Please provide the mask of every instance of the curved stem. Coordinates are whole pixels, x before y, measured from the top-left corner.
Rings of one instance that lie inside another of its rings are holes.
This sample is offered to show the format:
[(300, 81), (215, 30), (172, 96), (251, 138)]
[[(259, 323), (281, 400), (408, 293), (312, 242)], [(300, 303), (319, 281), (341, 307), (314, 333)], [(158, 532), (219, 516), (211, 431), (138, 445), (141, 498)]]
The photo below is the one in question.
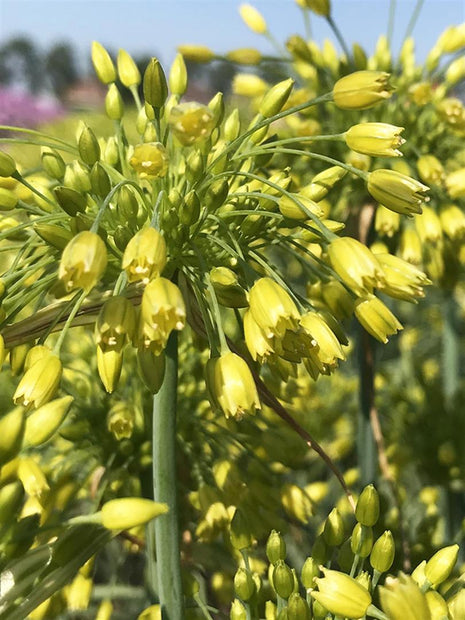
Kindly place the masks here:
[[(158, 591), (163, 620), (182, 620), (184, 616), (181, 575), (177, 503), (176, 464), (175, 452), (176, 444), (176, 413), (178, 366), (177, 332), (172, 331), (166, 349), (166, 364), (164, 381), (160, 390), (153, 398), (153, 489), (155, 502), (167, 502), (170, 511), (156, 519), (148, 527), (153, 528), (157, 561)], [(155, 550), (154, 547), (148, 551), (153, 562)]]

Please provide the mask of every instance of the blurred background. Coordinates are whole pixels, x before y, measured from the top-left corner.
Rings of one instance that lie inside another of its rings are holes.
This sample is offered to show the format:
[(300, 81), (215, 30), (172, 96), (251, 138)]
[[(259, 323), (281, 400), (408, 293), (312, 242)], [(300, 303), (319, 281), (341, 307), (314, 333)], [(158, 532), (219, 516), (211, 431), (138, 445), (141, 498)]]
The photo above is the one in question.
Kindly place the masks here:
[[(143, 70), (150, 56), (157, 56), (167, 69), (172, 64), (178, 44), (206, 44), (219, 55), (236, 48), (253, 46), (269, 56), (278, 55), (271, 41), (250, 31), (239, 17), (240, 0), (0, 0), (0, 123), (33, 127), (64, 115), (69, 111), (100, 108), (103, 103), (105, 89), (95, 80), (90, 61), (90, 48), (92, 40), (98, 40), (115, 56), (120, 46), (132, 55)], [(337, 17), (339, 27), (348, 41), (358, 41), (368, 53), (373, 53), (378, 35), (388, 22), (389, 0), (333, 0), (333, 12)], [(457, 24), (465, 20), (465, 3), (461, 0), (425, 0), (415, 31), (418, 61), (424, 60), (427, 52), (440, 33), (450, 24)], [(294, 0), (257, 0), (252, 3), (262, 12), (275, 39), (282, 47), (291, 33), (304, 34), (300, 10)], [(218, 89), (228, 95), (232, 77), (239, 68), (226, 60), (207, 65), (190, 66), (191, 98), (207, 101)], [(412, 0), (397, 0), (392, 48), (399, 48), (416, 3)], [(313, 38), (321, 44), (327, 36), (334, 41), (326, 21), (315, 16), (311, 25)], [(282, 63), (270, 61), (255, 71), (270, 81), (281, 77)]]

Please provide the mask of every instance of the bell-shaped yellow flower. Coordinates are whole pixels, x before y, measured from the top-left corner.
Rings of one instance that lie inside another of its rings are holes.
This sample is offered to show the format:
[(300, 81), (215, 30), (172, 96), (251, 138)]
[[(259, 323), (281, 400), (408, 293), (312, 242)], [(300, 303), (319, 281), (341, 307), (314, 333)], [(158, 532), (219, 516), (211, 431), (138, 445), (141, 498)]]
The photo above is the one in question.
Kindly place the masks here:
[(146, 287), (142, 297), (140, 321), (140, 336), (144, 347), (149, 348), (157, 355), (161, 353), (165, 347), (169, 336), (172, 330), (181, 330), (185, 326), (186, 312), (184, 301), (180, 290), (174, 283), (162, 276), (151, 281)]
[(82, 231), (75, 236), (66, 246), (63, 252), (59, 266), (58, 277), (63, 283), (67, 292), (80, 288), (89, 291), (96, 285), (104, 272), (107, 264), (107, 253), (105, 244), (98, 234), (88, 231)]

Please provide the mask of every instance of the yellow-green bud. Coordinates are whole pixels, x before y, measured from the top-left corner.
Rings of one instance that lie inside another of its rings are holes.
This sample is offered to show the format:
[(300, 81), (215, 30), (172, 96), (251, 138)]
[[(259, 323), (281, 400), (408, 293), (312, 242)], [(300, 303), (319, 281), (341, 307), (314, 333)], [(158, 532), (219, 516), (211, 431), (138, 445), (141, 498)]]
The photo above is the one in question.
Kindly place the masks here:
[(253, 539), (248, 521), (242, 510), (236, 507), (230, 526), (230, 538), (232, 546), (236, 549), (239, 550), (245, 549), (251, 547)]
[(0, 418), (0, 467), (16, 456), (20, 450), (22, 445), (26, 422), (25, 412), (22, 408), (17, 407)]
[(352, 48), (354, 63), (357, 70), (365, 70), (367, 66), (367, 57), (365, 52), (361, 46), (355, 42), (352, 44)]
[(267, 26), (265, 20), (261, 14), (256, 8), (251, 5), (247, 4), (242, 4), (239, 8), (240, 15), (243, 20), (248, 27), (254, 32), (258, 34), (264, 34), (267, 30)]
[(389, 309), (381, 300), (373, 295), (361, 298), (355, 302), (354, 311), (356, 317), (365, 330), (376, 339), (384, 344), (388, 342), (388, 337), (395, 334), (404, 327), (402, 325)]
[(182, 96), (185, 92), (187, 88), (188, 77), (186, 67), (183, 56), (180, 52), (176, 56), (171, 67), (169, 77), (169, 85), (171, 92), (175, 95)]
[(266, 118), (270, 117), (280, 112), (289, 97), (295, 81), (291, 78), (288, 78), (272, 87), (264, 96), (259, 108), (259, 113)]
[(394, 90), (389, 83), (390, 74), (380, 71), (359, 71), (343, 77), (338, 80), (334, 86), (333, 93), (334, 102), (340, 109), (357, 110), (367, 109), (390, 97)]
[(264, 80), (255, 74), (247, 73), (239, 73), (234, 76), (232, 84), (232, 90), (234, 94), (247, 97), (263, 96), (267, 90), (268, 86)]
[(326, 543), (322, 534), (317, 536), (312, 547), (311, 556), (315, 562), (319, 565), (323, 564), (327, 561), (330, 551)]
[(344, 523), (342, 517), (336, 507), (330, 513), (327, 518), (324, 525), (323, 536), (326, 543), (330, 546), (337, 546), (341, 545), (344, 539)]
[(191, 190), (184, 198), (180, 206), (179, 211), (179, 218), (182, 224), (189, 226), (197, 222), (200, 214), (200, 201), (198, 196), (195, 190)]
[(90, 177), (92, 189), (93, 193), (94, 193), (101, 198), (105, 198), (111, 190), (111, 181), (109, 175), (100, 163), (101, 162), (96, 162), (93, 166), (90, 173)]
[(294, 57), (307, 63), (311, 63), (313, 60), (311, 52), (306, 42), (301, 36), (297, 35), (293, 35), (286, 41), (286, 46), (289, 51)]
[(355, 515), (358, 522), (362, 525), (367, 526), (371, 526), (375, 525), (379, 517), (379, 496), (377, 491), (372, 484), (365, 487), (359, 497), (357, 502)]
[(343, 178), (348, 173), (345, 169), (339, 166), (333, 166), (326, 169), (318, 174), (312, 179), (311, 183), (305, 186), (301, 189), (301, 193), (309, 199), (317, 202), (323, 199), (329, 191), (333, 188), (335, 184)]
[(311, 616), (309, 606), (305, 599), (302, 598), (297, 592), (291, 594), (288, 600), (287, 612), (287, 616), (288, 620), (310, 620)]
[(37, 234), (37, 235), (53, 247), (59, 250), (63, 250), (66, 246), (73, 236), (70, 231), (58, 225), (37, 223), (32, 226)]
[(346, 285), (359, 295), (365, 295), (371, 293), (374, 287), (378, 286), (384, 282), (384, 275), (381, 267), (375, 256), (365, 245), (350, 237), (340, 237), (332, 241), (328, 247), (328, 255), (331, 263), (334, 269)]
[(328, 17), (331, 11), (330, 0), (296, 0), (298, 5), (303, 8), (307, 8), (311, 10), (318, 15), (325, 16), (323, 17)]
[(305, 561), (303, 567), (302, 566), (301, 579), (302, 585), (307, 589), (314, 588), (315, 584), (313, 579), (320, 574), (320, 569), (318, 564), (313, 557), (308, 557)]
[(105, 99), (105, 110), (108, 117), (112, 120), (121, 120), (124, 114), (124, 103), (118, 88), (113, 82), (109, 87)]
[(153, 394), (156, 394), (160, 389), (163, 382), (165, 370), (165, 357), (164, 353), (156, 355), (148, 349), (139, 349), (137, 351), (137, 357), (139, 374), (148, 390)]
[(248, 307), (247, 293), (239, 283), (237, 275), (231, 269), (224, 267), (219, 267), (217, 268), (213, 268), (210, 272), (210, 279), (215, 291), (219, 303), (226, 307), (239, 308)]
[(58, 179), (62, 179), (65, 173), (66, 166), (64, 161), (60, 154), (56, 150), (45, 147), (41, 149), (41, 157), (42, 165), (47, 174), (53, 178)]
[(24, 437), (24, 445), (27, 447), (34, 447), (40, 445), (50, 439), (58, 429), (64, 420), (74, 399), (70, 396), (66, 396), (61, 398), (53, 400), (43, 405), (29, 415), (27, 419)]
[(91, 166), (97, 162), (100, 158), (100, 147), (97, 139), (91, 128), (86, 125), (84, 125), (78, 140), (78, 149), (80, 157), (85, 164)]
[(371, 597), (368, 591), (354, 579), (347, 575), (337, 571), (323, 568), (324, 578), (316, 578), (315, 582), (318, 586), (318, 591), (312, 591), (311, 596), (323, 605), (327, 610), (335, 615), (352, 619), (364, 617), (371, 602)]
[(271, 564), (277, 564), (278, 561), (285, 559), (286, 555), (286, 545), (284, 540), (280, 533), (274, 530), (272, 530), (266, 544), (266, 553), (267, 557)]
[(117, 206), (118, 214), (120, 214), (124, 220), (132, 221), (136, 218), (139, 208), (139, 204), (136, 196), (134, 191), (130, 187), (126, 186), (122, 186), (118, 191)]
[(382, 610), (384, 611), (390, 620), (417, 620), (420, 618), (426, 620), (430, 620), (431, 618), (427, 602), (424, 595), (411, 577), (401, 574), (398, 579), (390, 578), (386, 580), (385, 585), (379, 588), (380, 597)]
[(122, 268), (126, 271), (129, 282), (134, 282), (141, 281), (145, 283), (161, 275), (166, 264), (167, 259), (166, 244), (165, 239), (159, 231), (151, 227), (140, 229), (129, 242), (125, 250), (122, 261)]
[(141, 76), (138, 67), (132, 58), (124, 49), (120, 49), (117, 58), (117, 63), (118, 75), (121, 82), (125, 87), (129, 88), (132, 86), (137, 86), (141, 81)]
[(393, 563), (395, 554), (395, 546), (392, 534), (388, 529), (376, 541), (373, 546), (370, 556), (370, 563), (373, 568), (380, 573), (387, 572), (391, 567)]
[(322, 217), (324, 213), (320, 206), (317, 203), (303, 195), (295, 194), (286, 194), (281, 197), (278, 204), (279, 209), (282, 215), (287, 218), (302, 221), (310, 219), (312, 214), (317, 217)]
[(105, 146), (104, 155), (104, 159), (105, 163), (110, 164), (108, 165), (114, 166), (118, 163), (119, 159), (119, 155), (118, 146), (116, 140), (114, 136), (110, 136), (107, 141)]
[(227, 180), (223, 178), (214, 179), (209, 186), (206, 193), (204, 201), (205, 205), (209, 211), (214, 211), (218, 209), (225, 201), (228, 195), (229, 191), (229, 185)]
[(462, 167), (448, 174), (446, 178), (446, 187), (449, 195), (452, 199), (461, 198), (465, 196), (465, 167)]
[(211, 49), (206, 46), (200, 45), (191, 45), (187, 44), (185, 45), (181, 45), (177, 48), (180, 54), (187, 60), (193, 62), (204, 63), (208, 63), (215, 58), (215, 53)]
[(11, 177), (16, 171), (16, 164), (14, 159), (8, 154), (0, 149), (0, 177)]
[(445, 178), (445, 172), (442, 164), (435, 155), (427, 154), (429, 155), (424, 155), (418, 158), (417, 163), (418, 174), (419, 174), (421, 180), (428, 184), (442, 185)]
[(232, 50), (227, 53), (226, 57), (229, 61), (237, 64), (246, 65), (257, 65), (261, 62), (262, 58), (261, 53), (257, 50), (253, 48), (239, 48), (241, 49)]
[(168, 170), (169, 160), (166, 148), (159, 142), (147, 142), (149, 143), (137, 144), (134, 148), (134, 152), (129, 162), (132, 167), (139, 174), (141, 178), (147, 178), (151, 179), (165, 176)]
[(0, 187), (0, 211), (9, 211), (15, 208), (18, 202), (18, 197), (15, 193), (8, 189)]
[(224, 122), (223, 131), (224, 138), (227, 142), (231, 142), (237, 138), (240, 132), (240, 118), (239, 111), (236, 107)]
[(256, 587), (251, 572), (248, 570), (243, 568), (239, 568), (236, 573), (234, 577), (234, 589), (237, 596), (244, 601), (250, 600), (256, 591)]
[[(459, 620), (465, 617), (465, 588), (460, 588), (458, 592), (454, 593), (452, 596), (448, 597), (447, 602), (449, 612), (451, 620)], [(431, 592), (435, 592), (432, 589)]]
[(10, 350), (9, 359), (12, 375), (17, 376), (22, 371), (26, 357), (31, 345), (27, 343), (23, 343), (25, 344), (15, 346)]
[(193, 150), (188, 156), (186, 162), (185, 173), (186, 177), (191, 183), (195, 183), (196, 181), (200, 179), (204, 171), (204, 160), (202, 154), (199, 150)]
[(107, 261), (107, 253), (105, 244), (98, 234), (88, 231), (82, 231), (75, 236), (67, 245), (62, 254), (58, 273), (58, 277), (63, 283), (67, 292), (80, 288), (89, 291), (95, 286), (106, 269)]
[(60, 207), (69, 215), (73, 217), (79, 212), (84, 212), (87, 205), (87, 197), (70, 187), (60, 186), (56, 186), (53, 191), (56, 199)]
[[(448, 604), (440, 594), (434, 590), (428, 590), (425, 594), (425, 596), (430, 613), (432, 619), (436, 619), (449, 620), (450, 616), (449, 613)], [(457, 616), (451, 616), (454, 618)]]
[(149, 499), (128, 497), (111, 500), (107, 502), (102, 506), (101, 513), (101, 519), (102, 525), (108, 529), (123, 530), (128, 529), (142, 525), (161, 515), (166, 514), (169, 509), (167, 504), (155, 502)]
[(367, 187), (370, 194), (378, 201), (386, 207), (396, 212), (407, 215), (416, 213), (418, 214), (422, 213), (421, 205), (428, 200), (426, 193), (430, 189), (416, 180), (410, 177), (393, 170), (382, 169), (378, 169), (369, 173)]
[(106, 84), (116, 81), (116, 71), (112, 60), (105, 48), (98, 42), (94, 41), (92, 44), (92, 51), (91, 53), (93, 66), (100, 81)]
[(122, 368), (123, 354), (120, 350), (114, 349), (105, 349), (99, 345), (97, 348), (97, 367), (100, 378), (107, 392), (110, 394), (115, 390), (118, 384)]
[(48, 482), (40, 466), (31, 457), (23, 457), (19, 460), (18, 469), (18, 478), (20, 479), (27, 494), (31, 496), (37, 497), (40, 502), (43, 497), (50, 489)]
[(353, 553), (363, 558), (367, 558), (373, 548), (373, 531), (371, 527), (362, 525), (358, 522), (353, 529), (351, 540), (351, 549)]
[(442, 205), (439, 216), (442, 229), (447, 236), (452, 240), (457, 241), (461, 241), (465, 236), (465, 215), (461, 209), (458, 206), (449, 204), (449, 205)]
[(345, 140), (348, 147), (357, 152), (371, 156), (393, 157), (402, 155), (402, 152), (398, 149), (405, 141), (400, 135), (405, 128), (399, 127), (385, 123), (372, 122), (358, 124), (351, 127), (344, 135)]
[(164, 72), (157, 58), (152, 58), (150, 61), (144, 74), (143, 85), (143, 89), (145, 101), (156, 109), (162, 108), (168, 96), (168, 88)]
[(450, 575), (454, 567), (457, 560), (459, 549), (459, 545), (455, 544), (442, 548), (431, 557), (426, 564), (425, 569), (425, 575), (427, 580), (431, 583), (433, 587), (436, 587), (446, 580)]
[(223, 119), (225, 110), (224, 97), (222, 92), (217, 92), (208, 103), (207, 106), (210, 111), (213, 115), (213, 119), (214, 127), (218, 127), (221, 123)]
[(273, 586), (276, 592), (281, 598), (288, 599), (294, 589), (294, 576), (292, 571), (284, 561), (279, 560), (274, 566), (272, 581), (273, 582)]
[(156, 354), (161, 353), (165, 347), (169, 336), (173, 329), (180, 330), (184, 328), (186, 317), (186, 308), (181, 292), (176, 284), (165, 278), (159, 277), (150, 281), (145, 288), (142, 297), (139, 334), (142, 345), (150, 349)]
[(247, 620), (247, 615), (246, 610), (242, 602), (238, 599), (234, 599), (234, 600), (231, 606), (230, 613), (230, 620)]
[(0, 525), (3, 527), (10, 524), (10, 520), (15, 520), (15, 517), (23, 502), (24, 494), (24, 490), (21, 481), (14, 481), (5, 485), (0, 488)]

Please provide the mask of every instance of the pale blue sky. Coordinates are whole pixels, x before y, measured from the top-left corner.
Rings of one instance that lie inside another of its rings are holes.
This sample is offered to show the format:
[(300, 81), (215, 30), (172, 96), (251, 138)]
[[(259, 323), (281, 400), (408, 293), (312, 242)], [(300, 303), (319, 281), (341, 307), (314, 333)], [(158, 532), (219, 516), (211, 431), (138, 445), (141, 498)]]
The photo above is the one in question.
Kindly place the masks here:
[[(44, 49), (56, 41), (71, 41), (79, 51), (83, 62), (89, 58), (90, 45), (93, 39), (114, 50), (122, 47), (131, 53), (157, 55), (165, 65), (170, 64), (175, 55), (176, 45), (183, 43), (206, 44), (219, 53), (238, 47), (256, 47), (263, 52), (272, 52), (270, 44), (261, 37), (249, 31), (237, 13), (241, 0), (0, 0), (0, 40), (4, 41), (13, 35), (28, 34)], [(357, 41), (369, 52), (373, 51), (378, 35), (386, 31), (390, 0), (333, 0), (333, 16), (349, 43)], [(417, 56), (422, 59), (445, 27), (465, 21), (465, 0), (425, 0), (422, 12), (414, 32), (417, 43)], [(271, 31), (282, 44), (289, 35), (296, 33), (305, 34), (300, 11), (294, 0), (250, 0), (264, 15)], [(393, 42), (394, 48), (398, 49), (416, 2), (412, 0), (398, 0)], [(334, 39), (323, 19), (312, 15), (313, 37), (320, 43), (326, 36)]]

